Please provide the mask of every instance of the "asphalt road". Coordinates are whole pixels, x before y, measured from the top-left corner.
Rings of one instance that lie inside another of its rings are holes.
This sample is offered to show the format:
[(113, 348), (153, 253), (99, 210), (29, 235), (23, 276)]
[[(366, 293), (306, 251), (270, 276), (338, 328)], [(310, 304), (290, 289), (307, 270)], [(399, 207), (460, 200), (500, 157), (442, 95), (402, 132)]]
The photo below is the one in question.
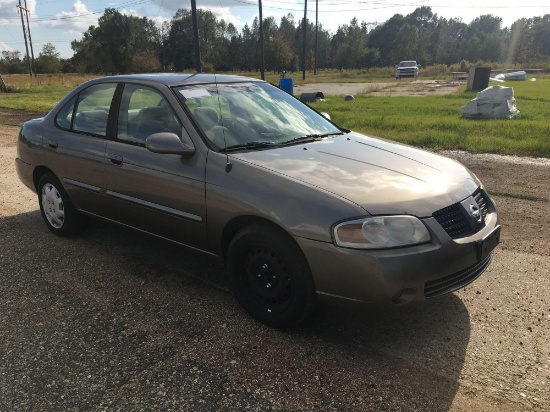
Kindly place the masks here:
[[(319, 307), (311, 320), (293, 331), (279, 331), (260, 325), (242, 311), (230, 293), (223, 270), (215, 261), (172, 244), (103, 222), (93, 222), (83, 235), (61, 239), (49, 233), (38, 211), (35, 196), (18, 182), (13, 165), (16, 128), (0, 128), (0, 223), (0, 411), (97, 411), (104, 410), (215, 411), (275, 410), (296, 411), (467, 411), (474, 410), (493, 411), (550, 410), (549, 282), (550, 256), (544, 231), (516, 247), (515, 230), (517, 202), (522, 202), (523, 211), (537, 210), (536, 230), (546, 230), (550, 212), (547, 180), (534, 201), (497, 196), (503, 222), (503, 241), (489, 270), (468, 288), (410, 308), (392, 309), (376, 307), (365, 309)], [(471, 164), (474, 171), (497, 187), (503, 164), (487, 162)], [(550, 176), (550, 168), (533, 166), (532, 174)], [(513, 165), (508, 165), (510, 175), (518, 175)]]

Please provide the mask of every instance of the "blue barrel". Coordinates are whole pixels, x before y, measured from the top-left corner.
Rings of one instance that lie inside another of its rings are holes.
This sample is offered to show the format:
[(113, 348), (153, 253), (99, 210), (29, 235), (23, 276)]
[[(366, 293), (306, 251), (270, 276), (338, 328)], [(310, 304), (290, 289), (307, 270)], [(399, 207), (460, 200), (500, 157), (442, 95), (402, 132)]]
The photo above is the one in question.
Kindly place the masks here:
[(281, 78), (279, 83), (279, 87), (283, 90), (292, 95), (293, 95), (294, 87), (294, 85), (293, 78)]

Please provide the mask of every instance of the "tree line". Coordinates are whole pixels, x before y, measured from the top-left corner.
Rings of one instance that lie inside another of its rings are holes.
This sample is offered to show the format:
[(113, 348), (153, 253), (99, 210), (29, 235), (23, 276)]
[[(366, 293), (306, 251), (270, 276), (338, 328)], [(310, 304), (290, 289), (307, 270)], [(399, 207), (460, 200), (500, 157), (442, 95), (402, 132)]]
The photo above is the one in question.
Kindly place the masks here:
[[(518, 19), (509, 27), (502, 27), (502, 18), (491, 15), (482, 15), (466, 25), (460, 18), (442, 19), (429, 8), (424, 6), (407, 15), (396, 14), (383, 24), (372, 26), (355, 18), (332, 33), (319, 25), (317, 33), (317, 55), (314, 51), (316, 28), (313, 22), (306, 20), (306, 68), (312, 71), (314, 64), (318, 68), (355, 69), (392, 66), (402, 60), (415, 60), (424, 65), (440, 64), (449, 65), (463, 61), (476, 62), (480, 61), (528, 66), (547, 63), (550, 58), (550, 14), (540, 17)], [(80, 40), (75, 40), (70, 44), (75, 54), (69, 59), (61, 59), (54, 46), (47, 42), (37, 60), (37, 72), (65, 71), (97, 73), (119, 73), (169, 71), (182, 71), (195, 67), (193, 47), (193, 31), (191, 10), (179, 9), (170, 21), (166, 21), (159, 29), (150, 18), (123, 15), (115, 9), (107, 8), (99, 19), (97, 25), (89, 27)], [(204, 71), (256, 71), (260, 69), (259, 18), (238, 31), (234, 25), (218, 18), (209, 10), (198, 9), (198, 18), (202, 65)], [(295, 71), (300, 69), (303, 37), (303, 19), (296, 19), (289, 13), (277, 22), (274, 17), (266, 17), (263, 22), (265, 61), (266, 71)], [(0, 67), (1, 72), (25, 71), (25, 61), (19, 52), (2, 52)]]

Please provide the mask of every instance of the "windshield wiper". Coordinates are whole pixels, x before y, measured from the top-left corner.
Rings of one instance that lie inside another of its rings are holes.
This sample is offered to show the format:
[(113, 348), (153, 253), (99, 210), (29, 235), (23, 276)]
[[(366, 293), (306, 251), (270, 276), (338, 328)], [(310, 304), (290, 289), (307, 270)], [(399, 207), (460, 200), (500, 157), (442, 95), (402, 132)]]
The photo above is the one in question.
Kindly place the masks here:
[(333, 132), (321, 134), (311, 134), (303, 136), (298, 137), (285, 142), (282, 144), (288, 145), (300, 143), (306, 143), (311, 142), (318, 141), (325, 137), (336, 135), (343, 135), (344, 133), (340, 131), (336, 132)]
[(251, 150), (264, 148), (269, 147), (275, 147), (280, 145), (278, 143), (262, 141), (254, 141), (249, 143), (233, 145), (221, 149), (220, 152), (229, 152), (241, 150)]

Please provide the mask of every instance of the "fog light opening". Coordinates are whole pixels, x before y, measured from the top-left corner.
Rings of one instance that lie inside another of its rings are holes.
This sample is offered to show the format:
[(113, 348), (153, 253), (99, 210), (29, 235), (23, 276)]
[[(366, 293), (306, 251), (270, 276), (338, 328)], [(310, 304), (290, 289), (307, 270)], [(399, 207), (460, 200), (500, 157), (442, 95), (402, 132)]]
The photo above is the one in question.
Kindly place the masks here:
[(414, 300), (416, 293), (415, 289), (410, 288), (406, 288), (401, 291), (392, 299), (392, 303), (398, 306), (403, 305), (410, 303)]

